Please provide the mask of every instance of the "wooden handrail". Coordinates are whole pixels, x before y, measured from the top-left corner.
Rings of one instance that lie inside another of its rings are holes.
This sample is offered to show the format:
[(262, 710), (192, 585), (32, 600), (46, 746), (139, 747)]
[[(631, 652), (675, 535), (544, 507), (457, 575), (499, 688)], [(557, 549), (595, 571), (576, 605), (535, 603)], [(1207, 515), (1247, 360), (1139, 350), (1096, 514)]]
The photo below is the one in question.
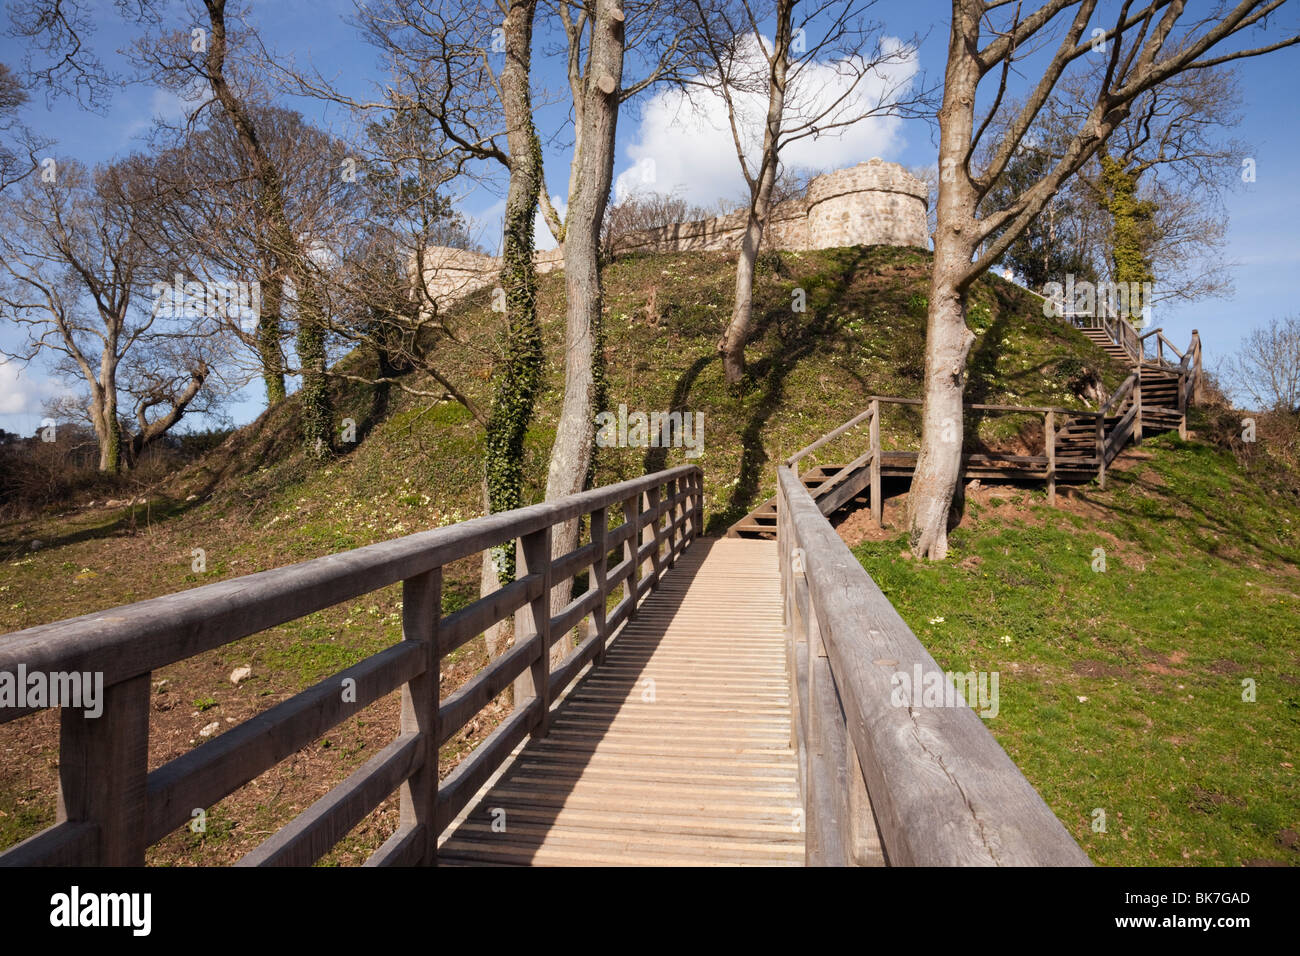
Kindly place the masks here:
[(949, 680), (831, 526), (789, 466), (778, 468), (778, 551), (788, 635), (787, 647), (805, 812), (807, 862), (813, 866), (879, 862), (882, 854), (893, 865), (1089, 865), (1089, 859), (988, 731), (979, 716), (959, 697), (954, 706), (924, 706), (918, 690), (910, 702), (899, 702), (899, 675), (938, 675), (937, 680)]
[[(401, 727), (392, 743), (244, 859), (249, 865), (306, 864), (318, 859), (396, 788), (401, 790), (400, 828), (370, 859), (373, 864), (434, 863), (438, 836), (524, 736), (546, 734), (549, 705), (591, 660), (603, 657), (605, 644), (703, 527), (702, 471), (686, 465), (592, 491), (18, 632), (0, 641), (0, 672), (93, 673), (103, 680), (103, 714), (95, 718), (67, 706), (61, 710), (59, 823), (0, 854), (0, 864), (143, 865), (146, 848), (190, 820), (193, 808), (207, 808), (394, 689), (403, 691)], [(155, 669), (401, 581), (403, 585), (403, 639), (152, 771), (147, 772), (150, 677)], [(442, 570), (449, 563), (518, 540), (516, 581), (448, 616), (441, 613)], [(514, 617), (515, 644), (444, 700), (439, 693), (440, 660), (483, 630)], [(514, 681), (517, 710), (439, 783), (438, 749)], [(559, 523), (584, 517), (590, 518), (590, 542), (554, 559), (550, 553), (551, 529)], [(552, 669), (550, 645), (589, 614), (594, 624), (587, 636)], [(549, 606), (552, 588), (591, 567), (587, 589), (561, 609)], [(0, 724), (40, 709), (27, 705), (0, 710)], [(608, 528), (608, 511), (621, 505), (624, 523)], [(624, 598), (606, 615), (608, 598), (621, 584)], [(609, 569), (609, 554), (621, 548), (624, 559)]]
[(821, 437), (785, 460), (785, 466), (792, 467), (809, 454), (850, 430), (869, 418), (874, 412), (869, 408)]
[(1139, 382), (1139, 374), (1135, 372), (1128, 376), (1115, 392), (1111, 395), (1105, 404), (1093, 414), (1088, 412), (1082, 413), (1096, 415), (1099, 419), (1104, 418), (1113, 406), (1128, 395)]

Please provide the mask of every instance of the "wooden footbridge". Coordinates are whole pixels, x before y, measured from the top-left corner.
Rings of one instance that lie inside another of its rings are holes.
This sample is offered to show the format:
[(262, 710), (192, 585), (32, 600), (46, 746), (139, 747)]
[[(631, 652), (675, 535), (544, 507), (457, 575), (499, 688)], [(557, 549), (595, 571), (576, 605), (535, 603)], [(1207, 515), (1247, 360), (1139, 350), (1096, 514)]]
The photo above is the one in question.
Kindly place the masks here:
[[(826, 520), (825, 502), (783, 463), (773, 517), (776, 541), (703, 538), (702, 471), (687, 465), (589, 492), (0, 637), (0, 672), (102, 675), (102, 715), (61, 709), (57, 823), (0, 855), (3, 865), (141, 865), (146, 849), (374, 701), (400, 691), (401, 717), (392, 740), (336, 787), (246, 856), (240, 865), (306, 865), (318, 860), (392, 794), (399, 793), (400, 822), (368, 864), (1087, 865), (1086, 856), (959, 694), (953, 707), (900, 696), (898, 675), (944, 675)], [(401, 581), (404, 639), (152, 770), (148, 760), (151, 674), (159, 668)], [(516, 547), (516, 580), (452, 614), (442, 612), (442, 573), (449, 564), (503, 546)], [(452, 693), (440, 692), (440, 661), (492, 625), (513, 621), (512, 646)], [(1095, 417), (1096, 468), (1144, 422), (1141, 368)], [(447, 771), (439, 749), (512, 686), (514, 708), (476, 748)], [(553, 555), (552, 529), (579, 520), (581, 542), (569, 553)], [(888, 466), (873, 436), (867, 486)], [(7, 707), (0, 722), (21, 719), (32, 707)]]

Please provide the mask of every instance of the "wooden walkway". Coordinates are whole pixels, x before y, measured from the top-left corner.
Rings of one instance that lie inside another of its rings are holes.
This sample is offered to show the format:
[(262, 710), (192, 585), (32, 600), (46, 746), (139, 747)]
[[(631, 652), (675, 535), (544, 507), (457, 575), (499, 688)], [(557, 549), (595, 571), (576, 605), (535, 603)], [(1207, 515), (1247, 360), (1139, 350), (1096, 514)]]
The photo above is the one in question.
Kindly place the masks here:
[(548, 736), (526, 743), (450, 832), (438, 851), (439, 864), (803, 865), (805, 852), (796, 755), (791, 743), (791, 718), (776, 543), (743, 539), (697, 539), (608, 646), (605, 662), (593, 667), (556, 708)]

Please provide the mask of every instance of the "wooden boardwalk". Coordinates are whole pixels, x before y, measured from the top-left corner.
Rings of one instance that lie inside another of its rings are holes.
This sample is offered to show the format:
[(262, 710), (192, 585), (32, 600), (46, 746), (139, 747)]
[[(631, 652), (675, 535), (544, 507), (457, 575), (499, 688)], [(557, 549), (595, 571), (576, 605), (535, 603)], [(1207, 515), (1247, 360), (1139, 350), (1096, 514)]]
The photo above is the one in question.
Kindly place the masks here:
[(459, 826), (450, 829), (438, 852), (439, 864), (803, 865), (805, 852), (796, 753), (791, 744), (791, 716), (776, 543), (741, 539), (698, 539), (681, 557), (609, 646), (604, 663), (593, 667), (556, 708), (547, 737), (528, 742), (472, 805)]

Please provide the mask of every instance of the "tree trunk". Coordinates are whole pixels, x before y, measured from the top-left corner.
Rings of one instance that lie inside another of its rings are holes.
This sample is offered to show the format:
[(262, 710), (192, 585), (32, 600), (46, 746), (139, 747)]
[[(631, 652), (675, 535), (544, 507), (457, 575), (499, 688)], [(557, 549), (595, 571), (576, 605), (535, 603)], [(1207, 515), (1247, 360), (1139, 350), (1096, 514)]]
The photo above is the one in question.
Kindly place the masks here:
[[(508, 330), (505, 361), (495, 383), (492, 404), (486, 427), (483, 490), (486, 509), (492, 513), (521, 507), (525, 436), (532, 416), (543, 363), (540, 326), (536, 313), (536, 276), (533, 261), (534, 225), (541, 182), (541, 152), (532, 117), (530, 94), (531, 38), (537, 0), (511, 0), (504, 26), (506, 64), (502, 71), (501, 84), (510, 156), (510, 175), (505, 212), (501, 282), (505, 297)], [(514, 578), (515, 556), (512, 548), (486, 550), (482, 558), (480, 591), (483, 597)], [(503, 649), (505, 627), (498, 626), (486, 634), (490, 656), (496, 657)]]
[(293, 281), (297, 304), (298, 354), (302, 380), (300, 393), (302, 441), (308, 457), (324, 458), (332, 447), (332, 408), (327, 383), (326, 322), (311, 265), (289, 219), (282, 178), (279, 169), (263, 147), (255, 124), (245, 103), (231, 86), (225, 72), (225, 61), (228, 50), (224, 0), (203, 0), (212, 30), (205, 63), (207, 80), (214, 96), (231, 122), (258, 184), (258, 207), (266, 218), (274, 260), (286, 264)]
[(959, 10), (955, 4), (943, 100), (939, 115), (940, 133), (939, 161), (940, 179), (936, 209), (936, 229), (927, 328), (921, 447), (908, 498), (910, 544), (916, 557), (940, 560), (946, 557), (948, 522), (960, 480), (963, 433), (963, 398), (967, 357), (975, 338), (965, 322), (971, 261), (977, 245), (976, 190), (966, 165), (972, 135), (975, 91), (980, 69), (969, 51), (977, 47), (980, 15), (969, 6)]
[(760, 211), (756, 200), (751, 206), (737, 264), (735, 294), (732, 316), (719, 344), (726, 383), (733, 385), (741, 383), (746, 370), (744, 346), (752, 331), (753, 281), (756, 261), (770, 206), (770, 202)]
[(779, 163), (780, 137), (784, 110), (793, 3), (783, 0), (778, 5), (777, 33), (770, 62), (768, 110), (765, 121), (763, 145), (758, 174), (751, 183), (749, 212), (737, 265), (735, 298), (732, 315), (719, 345), (726, 383), (735, 385), (741, 382), (745, 373), (744, 346), (752, 331), (753, 280), (756, 260), (771, 209), (771, 198)]
[(281, 342), (281, 311), (283, 303), (283, 278), (279, 275), (273, 275), (264, 282), (265, 291), (262, 300), (262, 314), (258, 316), (257, 335), (257, 345), (263, 380), (266, 388), (268, 405), (272, 405), (286, 398), (286, 391)]
[(120, 422), (117, 418), (116, 396), (110, 397), (107, 391), (101, 390), (98, 397), (92, 399), (92, 415), (100, 451), (99, 472), (118, 476), (122, 471), (122, 436)]
[[(595, 350), (601, 334), (603, 302), (599, 256), (600, 229), (610, 192), (623, 63), (623, 21), (619, 0), (598, 0), (596, 20), (592, 29), (590, 58), (579, 117), (582, 148), (573, 161), (578, 167), (565, 224), (565, 272), (567, 305), (565, 351), (565, 388), (561, 416), (551, 453), (546, 491), (548, 501), (582, 491), (588, 477), (594, 437), (594, 394), (597, 384)], [(553, 533), (552, 555), (561, 555), (577, 547), (578, 523), (575, 519), (558, 526)], [(567, 581), (556, 587), (551, 599), (556, 610), (568, 603), (573, 583)], [(562, 641), (557, 641), (556, 657), (566, 649)]]

